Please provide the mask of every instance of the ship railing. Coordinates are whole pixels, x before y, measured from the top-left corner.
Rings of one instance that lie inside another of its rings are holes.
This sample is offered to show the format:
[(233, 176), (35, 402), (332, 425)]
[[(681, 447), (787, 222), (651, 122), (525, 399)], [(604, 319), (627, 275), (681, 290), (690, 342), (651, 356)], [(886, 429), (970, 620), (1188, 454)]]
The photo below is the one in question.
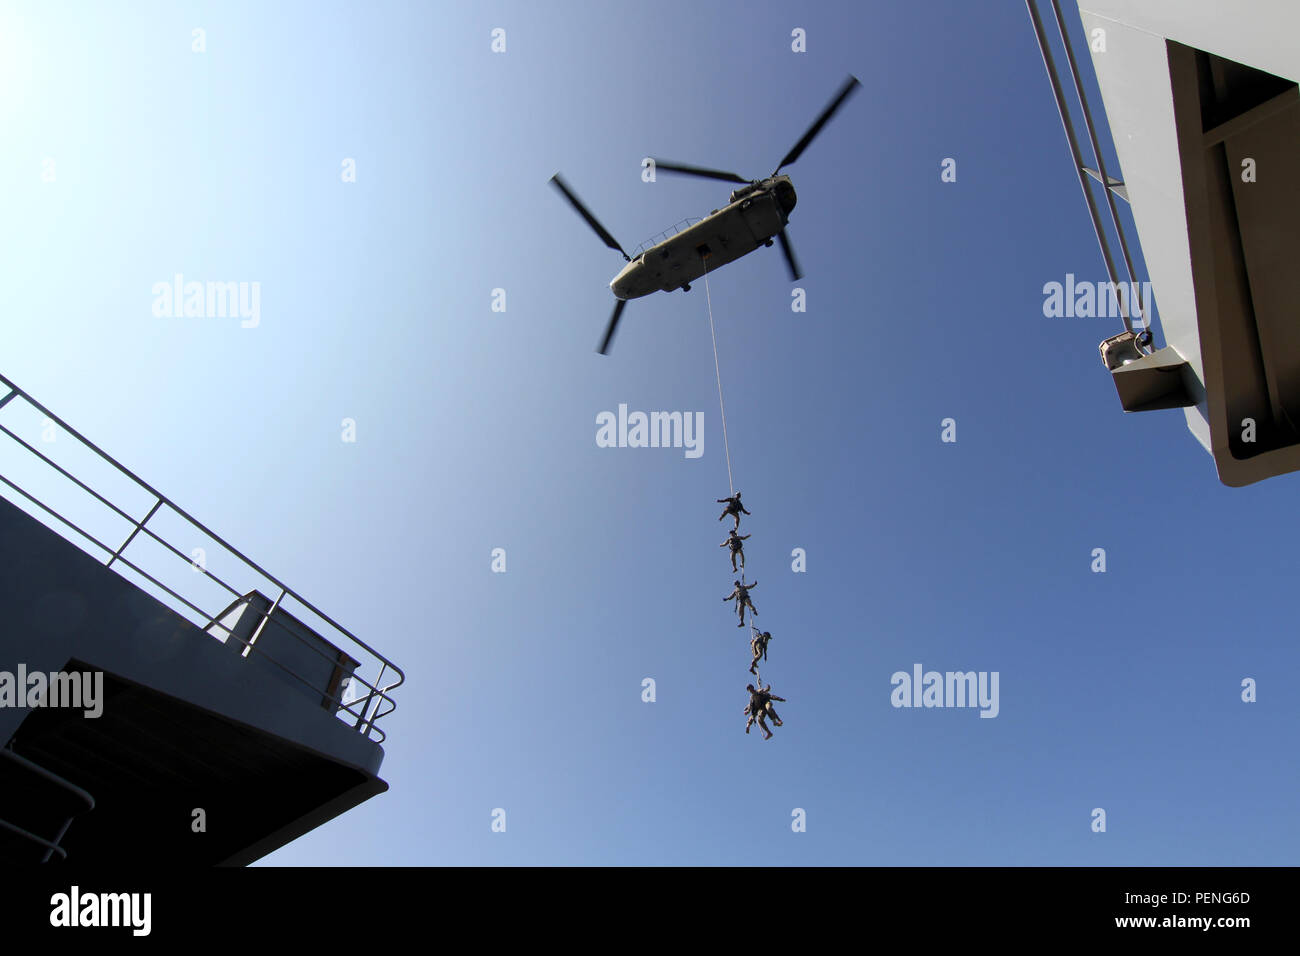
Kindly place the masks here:
[[(369, 739), (382, 743), (387, 735), (375, 724), (397, 708), (391, 693), (406, 680), (401, 669), (91, 442), (8, 378), (0, 374), (0, 433), (8, 437), (18, 452), (0, 460), (0, 494), (213, 637), (242, 644), (241, 657), (255, 653), (320, 697), (325, 707)], [(320, 640), (313, 640), (295, 627), (278, 627), (277, 634), (286, 634), (333, 666), (323, 669), (331, 675), (322, 685), (281, 662), (257, 642), (267, 626), (290, 615)], [(260, 618), (247, 641), (235, 634), (229, 618), (234, 610), (251, 608)], [(56, 487), (65, 499), (57, 503), (41, 499), (31, 489), (39, 484), (48, 499)], [(62, 464), (37, 446), (38, 441), (50, 451), (63, 447)], [(339, 682), (339, 663), (347, 660), (347, 682)], [(253, 594), (276, 595), (261, 602), (252, 601)], [(177, 539), (192, 547), (188, 554), (175, 545)], [(22, 470), (28, 473), (26, 482), (15, 475)], [(32, 441), (19, 434), (25, 425)], [(64, 434), (74, 441), (57, 442)], [(45, 469), (30, 465), (35, 458)]]
[(9, 820), (0, 818), (0, 828), (28, 842), (34, 843), (46, 850), (40, 861), (46, 864), (55, 854), (62, 861), (67, 859), (67, 851), (60, 844), (76, 816), (94, 809), (95, 801), (87, 791), (32, 761), (14, 752), (11, 741), (9, 747), (0, 748), (0, 756), (17, 766), (24, 772), (56, 788), (72, 798), (72, 802), (81, 805), (80, 809), (70, 812), (62, 821), (53, 839), (47, 839)]
[[(1109, 173), (1079, 69), (1073, 45), (1057, 0), (1047, 0), (1068, 69), (1072, 87), (1080, 109), (1082, 131), (1091, 146), (1095, 166), (1086, 165), (1079, 146), (1080, 137), (1063, 89), (1062, 81), (1052, 49), (1053, 43), (1045, 30), (1039, 11), (1041, 0), (1025, 0), (1036, 38), (1092, 224), (1103, 257), (1112, 291), (1120, 288), (1119, 275), (1106, 230), (1103, 224), (1089, 179), (1100, 185), (1134, 296), (1140, 288), (1124, 225), (1115, 202), (1116, 197), (1130, 202), (1126, 184)], [(1131, 303), (1117, 295), (1117, 307), (1127, 332), (1134, 333)], [(1154, 301), (1139, 305), (1140, 328), (1151, 329), (1154, 312)]]

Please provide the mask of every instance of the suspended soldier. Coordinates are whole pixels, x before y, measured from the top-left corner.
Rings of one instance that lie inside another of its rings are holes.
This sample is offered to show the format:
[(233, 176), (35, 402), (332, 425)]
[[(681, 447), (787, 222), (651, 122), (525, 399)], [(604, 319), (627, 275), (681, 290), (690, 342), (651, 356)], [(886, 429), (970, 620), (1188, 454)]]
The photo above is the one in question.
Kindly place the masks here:
[(745, 565), (743, 547), (743, 542), (752, 535), (738, 536), (735, 529), (728, 533), (728, 537), (724, 542), (720, 544), (720, 547), (730, 547), (730, 555), (733, 568), (733, 573), (737, 571), (737, 557), (739, 557), (739, 565), (742, 570)]
[(719, 522), (729, 515), (733, 515), (735, 523), (733, 530), (738, 530), (739, 520), (741, 513), (748, 515), (752, 514), (741, 504), (741, 492), (736, 492), (733, 496), (722, 499), (717, 499), (717, 503), (723, 503), (727, 506), (719, 517)]
[(740, 620), (737, 627), (744, 627), (744, 610), (747, 605), (750, 609), (751, 615), (756, 616), (757, 612), (749, 595), (749, 591), (755, 587), (757, 582), (746, 585), (737, 580), (733, 582), (735, 587), (732, 593), (723, 599), (724, 602), (736, 599), (736, 606)]
[(765, 736), (764, 739), (770, 739), (773, 735), (765, 722), (765, 718), (770, 716), (777, 727), (782, 726), (782, 722), (772, 706), (772, 700), (785, 702), (785, 699), (770, 693), (770, 684), (758, 690), (751, 684), (746, 687), (750, 694), (750, 700), (743, 710), (749, 717), (745, 730), (747, 735), (756, 719)]
[(758, 675), (756, 667), (760, 659), (765, 661), (767, 657), (767, 645), (771, 638), (770, 632), (765, 631), (754, 636), (751, 640), (751, 649), (753, 656), (749, 669), (752, 674)]

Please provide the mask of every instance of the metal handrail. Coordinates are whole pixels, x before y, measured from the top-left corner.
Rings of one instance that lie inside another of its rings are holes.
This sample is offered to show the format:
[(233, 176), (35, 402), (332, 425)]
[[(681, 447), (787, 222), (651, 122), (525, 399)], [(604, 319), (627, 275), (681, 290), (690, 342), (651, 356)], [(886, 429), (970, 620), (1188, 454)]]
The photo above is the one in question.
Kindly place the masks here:
[[(311, 685), (263, 651), (259, 653), (355, 718), (355, 729), (380, 743), (387, 737), (374, 723), (396, 709), (396, 703), (388, 692), (401, 685), (406, 678), (402, 669), (298, 594), (86, 438), (9, 379), (0, 374), (0, 382), (10, 390), (0, 400), (0, 410), (18, 396), (155, 500), (147, 515), (138, 520), (3, 425), (0, 431), (116, 514), (132, 524), (132, 531), (118, 548), (109, 546), (2, 474), (0, 481), (109, 555), (106, 566), (125, 565), (208, 622), (204, 630), (210, 630), (239, 600), (215, 617), (125, 557), (124, 553), (141, 532), (239, 599), (245, 594), (204, 567), (194, 565), (191, 558), (145, 525), (164, 505), (250, 570), (280, 589), (281, 595), (268, 609), (257, 611), (263, 619), (258, 625), (258, 633), (287, 596), (368, 655), (381, 669), (374, 685), (356, 672), (349, 676), (370, 690), (359, 715), (352, 709), (363, 697), (344, 705), (339, 696)], [(328, 660), (329, 655), (292, 629), (284, 629)], [(390, 667), (398, 679), (383, 687), (376, 686)], [(371, 701), (375, 701), (375, 712), (366, 718)]]
[[(1109, 243), (1088, 180), (1092, 172), (1083, 162), (1074, 128), (1074, 122), (1064, 95), (1058, 72), (1035, 0), (1025, 0), (1068, 143), (1071, 155), (1103, 258), (1112, 290), (1119, 288), (1118, 273)], [(1082, 121), (1097, 164), (1097, 173), (1103, 190), (1130, 282), (1136, 286), (1136, 275), (1122, 223), (1112, 193), (1112, 187), (1084, 88), (1081, 82), (1074, 54), (1057, 0), (1049, 0), (1067, 60), (1075, 93), (1081, 108)], [(1129, 304), (1117, 296), (1117, 303), (1126, 331), (1133, 332)], [(1151, 308), (1151, 303), (1143, 303), (1143, 316), (1149, 329), (1152, 323), (1145, 310)]]
[(19, 836), (44, 847), (47, 851), (46, 856), (41, 862), (47, 862), (50, 853), (58, 853), (61, 860), (66, 860), (67, 856), (66, 850), (58, 845), (5, 820), (0, 817), (0, 827)]
[[(364, 707), (361, 714), (356, 714), (348, 703), (344, 703), (341, 697), (313, 685), (304, 678), (278, 661), (271, 655), (263, 651), (258, 651), (260, 658), (269, 661), (289, 676), (296, 680), (315, 694), (319, 694), (335, 704), (341, 709), (358, 718), (357, 725), (358, 729), (364, 717)], [(246, 649), (240, 654), (245, 657), (249, 651), (253, 650), (254, 646), (252, 640), (246, 641), (231, 632), (228, 638), (236, 641)], [(374, 727), (375, 732), (380, 734), (378, 742), (382, 743), (386, 738), (386, 734)], [(355, 678), (367, 686), (371, 686), (363, 678)], [(384, 713), (391, 713), (396, 704)], [(367, 701), (374, 695), (367, 695)], [(266, 617), (261, 623), (265, 623)], [(350, 703), (355, 704), (356, 700)]]
[(0, 755), (16, 763), (24, 769), (61, 788), (72, 794), (85, 805), (87, 811), (95, 809), (95, 802), (93, 796), (84, 789), (12, 750), (11, 747), (0, 748)]
[[(395, 710), (395, 702), (384, 692), (401, 684), (400, 680), (381, 689), (355, 673), (350, 674), (349, 678), (370, 689), (371, 693), (366, 696), (366, 706), (371, 699), (378, 698), (377, 708), (386, 699), (390, 704), (389, 709), (375, 715), (369, 722), (365, 721), (365, 706), (358, 715), (352, 708), (360, 698), (345, 703), (341, 696), (313, 685), (281, 663), (263, 649), (258, 649), (258, 654), (271, 662), (314, 692), (320, 694), (339, 708), (357, 717), (356, 727), (360, 730), (363, 722), (368, 723), (368, 728), (380, 734), (379, 743), (386, 739), (384, 732), (373, 726), (374, 720)], [(247, 657), (254, 649), (259, 637), (285, 595), (285, 591), (264, 610), (254, 610), (261, 618), (247, 642), (234, 633), (232, 629), (218, 622), (240, 606), (251, 606), (252, 592), (229, 605), (214, 618), (203, 629), (209, 633), (214, 626), (226, 632), (228, 640), (233, 639), (243, 646), (240, 656)], [(308, 648), (328, 663), (337, 665), (338, 659), (328, 654), (316, 643), (310, 641), (290, 628), (282, 628), (284, 632)], [(388, 664), (381, 661), (381, 669), (375, 682), (381, 681)]]
[[(133, 531), (115, 551), (49, 508), (1, 475), (0, 479), (62, 521), (112, 555), (107, 564), (109, 568), (117, 559), (143, 574), (120, 555), (141, 531), (188, 563), (191, 558), (144, 526), (166, 501), (159, 497), (146, 516), (138, 521), (96, 492), (42, 452), (1, 424), (0, 433), (5, 434), (123, 518), (133, 523)], [(237, 596), (241, 593), (205, 568), (198, 568), (201, 572), (215, 581), (231, 593)], [(185, 600), (151, 578), (155, 584), (167, 590), (179, 599)], [(5, 398), (13, 397), (18, 393), (12, 392)]]
[[(16, 763), (25, 770), (70, 793), (86, 806), (84, 812), (95, 809), (95, 800), (87, 791), (34, 762), (18, 754), (11, 749), (12, 743), (10, 747), (0, 748), (0, 755)], [(0, 826), (46, 848), (46, 852), (41, 862), (48, 862), (51, 854), (56, 853), (65, 861), (67, 857), (66, 850), (59, 845), (76, 816), (72, 813), (63, 822), (52, 842), (0, 818)], [(5, 403), (0, 402), (0, 408)]]
[[(365, 704), (358, 715), (352, 708), (360, 697), (345, 703), (342, 697), (309, 683), (301, 676), (292, 671), (263, 649), (258, 649), (258, 653), (306, 688), (324, 697), (340, 710), (345, 710), (356, 717), (355, 727), (366, 735), (370, 729), (380, 735), (380, 744), (387, 739), (387, 734), (372, 724), (379, 718), (396, 710), (396, 702), (385, 693), (400, 684), (400, 680), (380, 689), (358, 674), (349, 674), (349, 678), (371, 690), (365, 698)], [(286, 592), (281, 592), (275, 602), (265, 610), (253, 610), (254, 614), (259, 614), (261, 618), (251, 636), (245, 640), (223, 624), (217, 622), (239, 606), (251, 606), (252, 594), (246, 594), (233, 604), (226, 605), (226, 609), (208, 623), (204, 630), (210, 632), (214, 626), (226, 632), (226, 640), (234, 640), (243, 645), (243, 651), (238, 653), (240, 657), (247, 657), (255, 647), (257, 639), (276, 610), (279, 601), (283, 600)], [(331, 657), (322, 650), (318, 644), (313, 643), (292, 629), (287, 627), (281, 629), (286, 633), (326, 662), (337, 666), (338, 658)], [(365, 710), (373, 698), (378, 698), (376, 710), (386, 699), (391, 706), (387, 710), (374, 714), (370, 721), (365, 721)], [(383, 679), (383, 673), (389, 665), (384, 661), (376, 682)], [(362, 723), (367, 723), (368, 727), (361, 731)]]
[(660, 233), (643, 242), (634, 249), (631, 258), (635, 259), (643, 252), (657, 245), (667, 239), (702, 221), (701, 217), (687, 217)]
[[(90, 541), (102, 550), (113, 554), (108, 566), (115, 560), (127, 566), (189, 608), (201, 615), (207, 614), (202, 609), (131, 561), (121, 555), (124, 545), (115, 552), (110, 546), (100, 541), (88, 532), (51, 508), (4, 476), (0, 474), (0, 481), (12, 488), (25, 498)], [(349, 675), (363, 685), (371, 689), (372, 694), (367, 695), (367, 701), (378, 693), (381, 699), (387, 699), (391, 705), (388, 710), (376, 712), (363, 731), (368, 737), (371, 730), (378, 734), (378, 742), (382, 743), (386, 738), (386, 734), (372, 725), (379, 716), (384, 716), (396, 709), (395, 703), (385, 692), (398, 686), (404, 678), (380, 690), (356, 673)], [(280, 663), (263, 650), (258, 653), (263, 658), (268, 660), (313, 691), (320, 694), (350, 714), (354, 713), (348, 705), (342, 703), (341, 698), (330, 693), (325, 689), (315, 687)], [(287, 633), (325, 659), (337, 663), (318, 647), (290, 629), (285, 629)], [(218, 625), (214, 619), (203, 630), (208, 631), (214, 626), (219, 626), (248, 649), (252, 649), (252, 642), (244, 642), (223, 625)], [(264, 619), (258, 626), (259, 633), (269, 615), (275, 610), (274, 606), (267, 610), (258, 612)], [(359, 731), (364, 720), (364, 710), (355, 725)], [(219, 616), (224, 617), (231, 609), (241, 603), (237, 601)], [(392, 666), (401, 674), (400, 669), (381, 658), (381, 663), (385, 666)], [(185, 557), (179, 550), (167, 545), (174, 552), (184, 558)], [(239, 594), (223, 582), (223, 586), (234, 593)], [(281, 600), (287, 592), (282, 591)], [(247, 649), (242, 655), (247, 656)], [(381, 675), (385, 668), (381, 667)], [(217, 580), (216, 575), (211, 576)], [(206, 574), (206, 569), (202, 569)]]

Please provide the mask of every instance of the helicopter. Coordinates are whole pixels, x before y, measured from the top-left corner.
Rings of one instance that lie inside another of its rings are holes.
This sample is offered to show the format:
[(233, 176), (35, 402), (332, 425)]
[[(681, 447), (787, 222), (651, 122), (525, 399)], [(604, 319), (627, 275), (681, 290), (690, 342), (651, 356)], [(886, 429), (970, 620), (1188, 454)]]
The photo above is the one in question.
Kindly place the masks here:
[(851, 74), (840, 90), (768, 177), (751, 181), (731, 172), (653, 159), (655, 169), (740, 184), (731, 194), (726, 206), (697, 221), (685, 220), (681, 229), (653, 246), (638, 248), (636, 257), (630, 256), (587, 208), (557, 172), (550, 180), (608, 247), (621, 253), (627, 264), (609, 284), (617, 300), (597, 352), (606, 355), (627, 302), (659, 291), (689, 290), (691, 281), (760, 247), (772, 247), (774, 237), (779, 240), (793, 282), (803, 277), (784, 227), (798, 198), (789, 177), (781, 174), (781, 169), (794, 163), (852, 93), (861, 85)]

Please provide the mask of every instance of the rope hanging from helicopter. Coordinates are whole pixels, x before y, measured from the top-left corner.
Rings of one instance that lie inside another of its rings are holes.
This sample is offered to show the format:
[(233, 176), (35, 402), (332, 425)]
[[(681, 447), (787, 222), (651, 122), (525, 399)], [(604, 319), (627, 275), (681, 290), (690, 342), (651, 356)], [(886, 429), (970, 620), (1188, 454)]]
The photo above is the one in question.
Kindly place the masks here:
[(708, 280), (708, 255), (702, 255), (704, 270), (703, 276), (706, 288), (706, 296), (714, 356), (722, 426), (730, 493), (734, 496), (735, 492), (730, 455), (725, 411), (718, 358), (716, 335), (711, 305), (711, 296)]
[[(724, 442), (724, 452), (727, 468), (730, 494), (734, 497), (735, 491), (732, 466), (731, 462), (726, 417), (717, 347), (716, 330), (712, 310), (710, 289), (708, 279), (708, 253), (701, 255), (704, 267), (703, 278), (705, 283), (707, 310), (709, 320), (717, 385)], [(758, 635), (752, 605), (748, 622), (751, 651)], [(762, 688), (761, 667), (755, 661), (752, 665), (758, 687)], [(746, 572), (743, 566), (739, 572), (741, 584), (747, 584)]]

